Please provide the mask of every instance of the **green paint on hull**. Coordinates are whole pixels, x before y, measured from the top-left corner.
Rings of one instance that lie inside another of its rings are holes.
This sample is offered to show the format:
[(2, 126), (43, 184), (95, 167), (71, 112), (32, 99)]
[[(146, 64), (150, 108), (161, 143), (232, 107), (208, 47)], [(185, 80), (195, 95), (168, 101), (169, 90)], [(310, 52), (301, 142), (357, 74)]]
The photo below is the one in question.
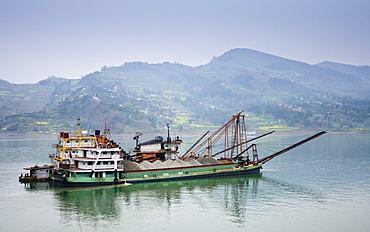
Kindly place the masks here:
[(262, 165), (245, 166), (241, 167), (236, 167), (235, 164), (224, 164), (220, 165), (195, 166), (183, 168), (161, 169), (149, 170), (127, 171), (117, 173), (117, 180), (114, 176), (114, 174), (110, 174), (105, 177), (89, 177), (89, 173), (74, 173), (74, 177), (64, 177), (52, 175), (51, 177), (51, 181), (58, 184), (69, 186), (77, 186), (100, 185), (109, 185), (125, 183), (151, 182), (160, 181), (165, 181), (183, 179), (203, 178), (220, 176), (241, 175), (259, 172)]

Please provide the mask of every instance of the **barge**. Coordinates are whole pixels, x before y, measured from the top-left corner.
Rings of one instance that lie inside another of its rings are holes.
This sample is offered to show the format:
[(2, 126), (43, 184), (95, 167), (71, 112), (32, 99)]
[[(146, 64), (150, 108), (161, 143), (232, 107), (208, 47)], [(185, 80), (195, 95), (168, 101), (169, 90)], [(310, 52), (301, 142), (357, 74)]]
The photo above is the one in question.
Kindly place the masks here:
[(274, 132), (272, 131), (248, 140), (244, 118), (241, 111), (222, 127), (210, 136), (206, 137), (209, 132), (205, 134), (188, 150), (180, 156), (182, 140), (178, 137), (172, 138), (170, 135), (169, 124), (166, 138), (158, 136), (151, 140), (144, 142), (140, 142), (141, 133), (137, 133), (133, 138), (136, 142), (134, 150), (128, 153), (121, 148), (117, 143), (110, 139), (110, 129), (104, 129), (104, 133), (100, 134), (100, 131), (95, 131), (94, 135), (81, 134), (79, 119), (77, 125), (77, 135), (61, 132), (58, 138), (58, 144), (52, 145), (56, 150), (55, 155), (50, 156), (54, 168), (48, 180), (53, 184), (71, 187), (78, 186), (110, 185), (129, 184), (143, 182), (166, 181), (239, 175), (243, 175), (260, 173), (263, 164), (280, 155), (290, 150), (324, 134), (324, 130), (296, 144), (261, 159), (258, 157), (257, 146), (251, 142)]

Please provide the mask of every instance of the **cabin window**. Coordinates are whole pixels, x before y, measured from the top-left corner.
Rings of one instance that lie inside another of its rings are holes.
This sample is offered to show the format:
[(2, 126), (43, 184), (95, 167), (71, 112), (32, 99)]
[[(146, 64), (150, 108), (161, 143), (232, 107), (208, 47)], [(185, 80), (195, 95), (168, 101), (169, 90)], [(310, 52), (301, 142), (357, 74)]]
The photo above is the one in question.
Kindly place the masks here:
[(88, 165), (93, 165), (93, 161), (88, 161), (88, 163), (87, 161)]
[(103, 165), (108, 165), (110, 163), (107, 161), (103, 161)]
[(111, 161), (110, 164), (113, 165), (114, 165), (114, 161)]
[(70, 143), (69, 139), (67, 142), (68, 143)]
[(98, 160), (97, 165), (101, 165), (101, 162), (99, 161)]
[(84, 140), (85, 143), (89, 142), (87, 141), (89, 140)]

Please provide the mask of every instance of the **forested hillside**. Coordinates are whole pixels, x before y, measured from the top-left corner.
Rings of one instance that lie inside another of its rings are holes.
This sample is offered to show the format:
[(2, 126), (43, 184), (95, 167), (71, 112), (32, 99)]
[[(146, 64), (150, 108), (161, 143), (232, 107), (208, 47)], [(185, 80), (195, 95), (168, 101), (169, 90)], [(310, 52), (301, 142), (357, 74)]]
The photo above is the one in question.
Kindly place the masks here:
[(76, 119), (80, 116), (84, 130), (102, 129), (105, 124), (115, 133), (132, 133), (136, 131), (152, 132), (163, 130), (168, 122), (180, 132), (204, 131), (222, 125), (234, 114), (243, 110), (247, 116), (248, 130), (314, 130), (351, 131), (366, 131), (370, 129), (370, 66), (355, 66), (326, 62), (315, 65), (311, 65), (247, 49), (234, 49), (218, 57), (214, 57), (208, 64), (197, 67), (191, 67), (176, 63), (149, 64), (142, 62), (127, 63), (117, 67), (103, 67), (100, 71), (89, 74), (79, 79), (67, 79), (51, 77), (36, 84), (19, 85), (1, 81), (0, 95), (2, 120), (0, 126), (2, 133), (49, 133), (64, 130), (74, 130)]

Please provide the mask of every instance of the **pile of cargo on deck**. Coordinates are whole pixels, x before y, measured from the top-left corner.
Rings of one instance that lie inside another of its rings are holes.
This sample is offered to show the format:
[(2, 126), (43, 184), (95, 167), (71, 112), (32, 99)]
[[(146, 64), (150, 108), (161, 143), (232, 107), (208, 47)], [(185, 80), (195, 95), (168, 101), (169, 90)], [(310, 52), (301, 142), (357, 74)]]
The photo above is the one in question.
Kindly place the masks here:
[(157, 160), (153, 162), (145, 161), (139, 163), (132, 161), (124, 160), (122, 163), (123, 169), (127, 171), (141, 170), (160, 169), (177, 168), (193, 166), (200, 166), (207, 165), (222, 164), (222, 162), (221, 162), (216, 159), (212, 157), (202, 157), (198, 159), (190, 158), (188, 158), (184, 160), (179, 159), (173, 160), (169, 160), (163, 161)]

